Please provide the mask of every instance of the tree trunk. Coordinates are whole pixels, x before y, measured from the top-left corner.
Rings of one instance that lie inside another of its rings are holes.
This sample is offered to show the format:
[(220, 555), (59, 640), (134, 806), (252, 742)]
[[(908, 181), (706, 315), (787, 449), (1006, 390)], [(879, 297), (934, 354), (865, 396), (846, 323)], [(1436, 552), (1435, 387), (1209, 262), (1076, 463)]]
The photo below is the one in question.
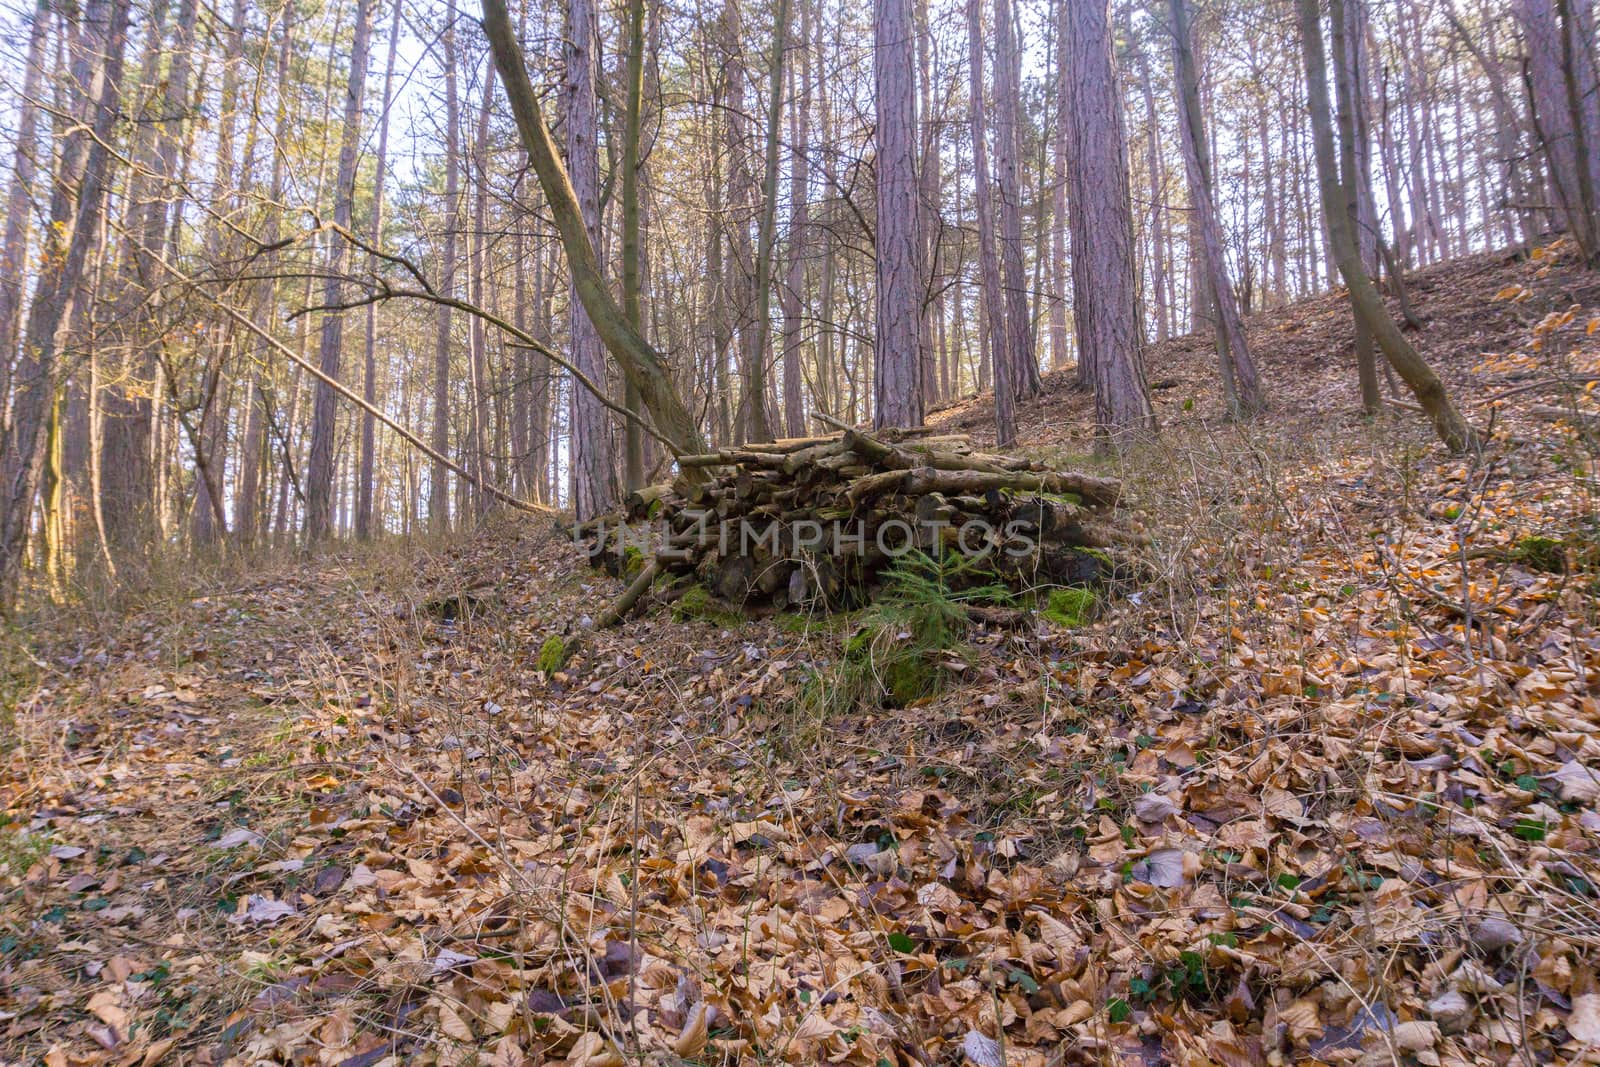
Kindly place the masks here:
[(1258, 373), (1250, 354), (1235, 293), (1228, 269), (1222, 233), (1212, 195), (1212, 178), (1209, 151), (1201, 112), (1199, 87), (1186, 0), (1170, 0), (1174, 49), (1174, 64), (1178, 83), (1179, 125), (1192, 211), (1199, 227), (1208, 281), (1207, 289), (1216, 318), (1217, 347), (1222, 361), (1225, 392), (1234, 416), (1250, 416), (1261, 409), (1265, 402)]
[(1105, 0), (1084, 0), (1070, 3), (1061, 57), (1070, 69), (1068, 110), (1070, 134), (1069, 167), (1075, 319), (1080, 361), (1087, 359), (1095, 393), (1096, 432), (1102, 443), (1120, 450), (1155, 432), (1156, 424), (1144, 370), (1141, 334), (1138, 321), (1132, 221), (1122, 103), (1114, 65), (1111, 29)]
[(1017, 130), (1020, 106), (1020, 63), (1011, 0), (996, 0), (995, 21), (995, 150), (999, 204), (1001, 264), (1005, 301), (1005, 354), (1010, 365), (1011, 387), (1017, 399), (1036, 396), (1042, 389), (1034, 345), (1023, 252)]
[[(351, 224), (363, 99), (372, 26), (372, 0), (357, 0), (350, 69), (345, 98), (333, 213), (334, 226), (348, 233)], [(320, 380), (314, 391), (310, 453), (307, 467), (305, 536), (308, 543), (322, 542), (332, 535), (331, 519), (333, 498), (334, 450), (337, 411), (335, 390)], [(319, 368), (326, 377), (337, 380), (341, 370), (344, 312), (335, 309), (341, 298), (341, 281), (349, 266), (349, 244), (341, 233), (330, 236), (322, 298), (325, 306), (319, 345)]]
[(515, 116), (520, 138), (537, 175), (561, 237), (578, 298), (624, 375), (634, 381), (659, 433), (674, 443), (675, 455), (705, 451), (702, 438), (674, 386), (661, 357), (627, 320), (607, 289), (574, 186), (559, 158), (536, 93), (528, 77), (503, 0), (484, 0), (484, 28), (494, 53), (495, 62)]
[[(595, 84), (596, 13), (592, 0), (570, 0), (564, 47), (564, 85), (567, 163), (586, 239), (591, 249), (599, 245), (598, 117)], [(615, 500), (610, 443), (604, 408), (597, 398), (575, 385), (571, 392), (569, 452), (573, 492), (572, 506), (580, 522), (609, 510)], [(571, 350), (574, 366), (592, 381), (603, 382), (605, 374), (600, 338), (578, 292), (577, 274), (574, 270), (569, 302)]]
[(791, 208), (785, 280), (781, 289), (783, 406), (785, 435), (793, 438), (806, 434), (803, 399), (802, 340), (802, 313), (805, 298), (807, 241), (810, 227), (809, 197), (809, 121), (812, 102), (811, 4), (802, 0), (801, 28), (796, 42), (800, 52), (794, 74), (800, 90), (792, 95), (790, 133), (791, 146), (789, 183)]
[[(395, 0), (386, 59), (375, 163), (370, 239), (374, 246), (381, 246), (389, 130), (389, 114), (393, 96), (393, 84), (402, 14), (401, 0)], [(360, 414), (360, 447), (357, 496), (353, 530), (357, 539), (366, 540), (374, 536), (373, 507), (376, 421), (369, 411)], [(375, 302), (366, 309), (362, 398), (369, 407), (376, 406), (377, 311)], [(377, 265), (375, 260), (370, 266), (376, 271)]]
[(1002, 278), (995, 229), (995, 215), (989, 171), (984, 76), (984, 36), (982, 30), (981, 0), (967, 0), (966, 11), (969, 53), (969, 94), (976, 212), (978, 225), (979, 266), (983, 311), (981, 326), (993, 363), (997, 446), (1006, 448), (1014, 444), (1016, 433), (1014, 408), (1017, 391), (1012, 379), (1015, 364), (1008, 354), (1007, 307), (1002, 290)]
[[(633, 328), (643, 334), (641, 259), (643, 255), (639, 188), (645, 49), (645, 0), (627, 0), (628, 34), (622, 172), (622, 283), (624, 312)], [(632, 492), (645, 486), (644, 440), (641, 428), (634, 420), (624, 420), (624, 490)], [(636, 412), (640, 404), (637, 389), (630, 383), (625, 383), (624, 404)]]
[[(1365, 18), (1361, 0), (1331, 0), (1331, 20), (1337, 124), (1340, 147), (1340, 161), (1347, 214), (1354, 229), (1362, 264), (1369, 277), (1376, 277), (1377, 266), (1376, 212), (1372, 202), (1367, 162), (1368, 156), (1363, 84)], [(1373, 331), (1358, 315), (1355, 321), (1357, 367), (1363, 413), (1376, 414), (1382, 403), (1377, 373)]]
[(87, 55), (76, 61), (79, 84), (92, 84), (87, 97), (90, 130), (73, 132), (63, 150), (64, 161), (83, 148), (82, 177), (75, 191), (59, 181), (52, 195), (52, 226), (48, 234), (23, 337), (23, 350), (14, 379), (11, 420), (0, 456), (0, 610), (8, 610), (14, 598), (26, 549), (29, 523), (44, 466), (46, 429), (55, 398), (59, 327), (70, 311), (98, 231), (117, 113), (116, 89), (120, 84), (131, 3), (126, 0), (92, 0), (84, 6), (83, 23), (86, 27), (106, 26), (104, 38), (93, 42), (104, 57), (97, 76), (89, 76)]
[(1366, 321), (1388, 360), (1412, 391), (1431, 420), (1440, 439), (1454, 452), (1475, 446), (1475, 434), (1454, 406), (1440, 379), (1415, 351), (1389, 316), (1381, 298), (1364, 269), (1354, 237), (1336, 159), (1318, 0), (1297, 0), (1322, 207), (1330, 242), (1357, 314)]
[(769, 62), (770, 74), (763, 184), (754, 281), (754, 340), (750, 364), (753, 377), (746, 384), (752, 418), (747, 428), (748, 440), (764, 441), (772, 438), (766, 403), (767, 387), (766, 365), (771, 331), (772, 264), (774, 256), (784, 80), (784, 59), (789, 38), (790, 0), (777, 0), (774, 16), (773, 38)]
[(921, 379), (921, 331), (923, 279), (915, 148), (917, 139), (915, 38), (911, 0), (875, 0), (874, 86), (877, 115), (875, 136), (876, 158), (877, 226), (875, 237), (876, 311), (874, 346), (874, 426), (914, 427), (923, 424), (923, 383)]
[(41, 6), (34, 11), (19, 98), (14, 160), (6, 205), (3, 243), (0, 247), (0, 437), (5, 429), (5, 399), (9, 397), (12, 370), (16, 355), (21, 319), (25, 264), (27, 256), (36, 165), (38, 100), (43, 82), (44, 48), (50, 19), (48, 9)]
[[(441, 228), (443, 232), (437, 285), (440, 293), (448, 298), (454, 295), (456, 263), (456, 237), (459, 226), (460, 108), (456, 72), (455, 1), (449, 0), (442, 41), (446, 84), (446, 130), (445, 189)], [(452, 332), (452, 311), (441, 303), (436, 311), (431, 447), (440, 458), (448, 454)], [(450, 490), (448, 465), (436, 457), (432, 464), (429, 477), (428, 507), (430, 528), (435, 534), (447, 531), (450, 525)]]

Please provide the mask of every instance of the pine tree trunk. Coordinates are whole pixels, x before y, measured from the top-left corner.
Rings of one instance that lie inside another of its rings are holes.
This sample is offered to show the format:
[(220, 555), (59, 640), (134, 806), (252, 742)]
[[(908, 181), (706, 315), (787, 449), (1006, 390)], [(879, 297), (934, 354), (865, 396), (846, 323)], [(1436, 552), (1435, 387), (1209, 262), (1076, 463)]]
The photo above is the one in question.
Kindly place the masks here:
[(1070, 2), (1061, 59), (1069, 67), (1069, 167), (1075, 319), (1080, 361), (1087, 361), (1095, 393), (1096, 433), (1102, 442), (1120, 450), (1155, 432), (1156, 424), (1144, 370), (1141, 334), (1138, 321), (1132, 218), (1121, 94), (1118, 88), (1107, 4), (1101, 0)]
[(921, 379), (921, 324), (924, 281), (920, 255), (919, 198), (915, 153), (917, 140), (915, 40), (911, 0), (875, 0), (874, 84), (877, 115), (875, 138), (876, 154), (877, 229), (875, 234), (876, 310), (874, 345), (874, 426), (916, 427), (923, 423), (923, 383)]

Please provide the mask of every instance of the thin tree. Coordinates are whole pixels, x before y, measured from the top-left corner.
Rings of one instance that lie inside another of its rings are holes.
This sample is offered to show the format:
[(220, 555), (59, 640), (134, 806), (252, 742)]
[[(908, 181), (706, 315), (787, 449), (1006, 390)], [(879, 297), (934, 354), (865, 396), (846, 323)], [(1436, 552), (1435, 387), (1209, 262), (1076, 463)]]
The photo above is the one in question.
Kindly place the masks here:
[[(62, 150), (63, 170), (76, 154), (82, 159), (81, 179), (74, 188), (58, 180), (50, 198), (52, 224), (45, 236), (45, 247), (23, 336), (23, 348), (13, 380), (12, 415), (0, 452), (0, 610), (8, 610), (13, 601), (26, 547), (29, 524), (45, 461), (45, 430), (55, 398), (60, 327), (70, 312), (98, 233), (109, 167), (131, 3), (127, 0), (89, 0), (81, 11), (87, 42), (74, 62), (76, 84), (89, 87), (83, 101), (90, 128), (72, 132)], [(90, 73), (88, 52), (97, 49), (104, 58), (95, 74)], [(103, 38), (96, 39), (93, 27), (106, 26)]]
[(1356, 313), (1368, 324), (1386, 358), (1411, 389), (1433, 424), (1438, 437), (1453, 451), (1463, 451), (1475, 445), (1475, 434), (1454, 405), (1442, 382), (1405, 338), (1389, 314), (1361, 262), (1336, 161), (1325, 54), (1318, 0), (1297, 0), (1317, 171), (1326, 227), (1338, 269), (1345, 282)]
[[(441, 294), (448, 297), (454, 296), (456, 263), (456, 235), (459, 227), (461, 208), (459, 200), (460, 132), (461, 119), (456, 70), (455, 0), (449, 0), (442, 40), (446, 101), (445, 130), (446, 138), (445, 183), (438, 287)], [(430, 470), (428, 500), (429, 526), (436, 534), (448, 530), (450, 522), (449, 493), (449, 468), (442, 458), (448, 454), (452, 335), (452, 309), (442, 301), (436, 309), (431, 444), (435, 456)]]
[[(564, 45), (564, 85), (567, 162), (586, 237), (592, 248), (599, 245), (598, 111), (595, 84), (596, 11), (592, 0), (569, 0)], [(581, 388), (571, 390), (569, 449), (573, 508), (580, 522), (607, 511), (615, 499), (610, 442), (604, 409), (599, 399)], [(577, 279), (574, 273), (569, 300), (569, 334), (573, 364), (592, 381), (603, 381), (605, 371), (599, 335), (577, 291)]]
[(1227, 265), (1224, 241), (1214, 202), (1210, 155), (1202, 117), (1198, 73), (1195, 61), (1187, 0), (1169, 0), (1179, 108), (1179, 124), (1191, 209), (1198, 226), (1214, 322), (1224, 396), (1233, 416), (1250, 416), (1265, 406), (1262, 386), (1247, 343), (1234, 286)]
[(1022, 221), (1017, 135), (1020, 107), (1020, 61), (1011, 0), (995, 0), (995, 157), (999, 211), (999, 230), (1005, 303), (1004, 350), (1009, 366), (1011, 388), (1018, 399), (1038, 395), (1042, 387), (1034, 345), (1023, 252)]
[[(627, 0), (628, 32), (622, 172), (622, 287), (624, 312), (635, 330), (644, 333), (642, 307), (642, 242), (639, 180), (640, 176), (645, 54), (645, 0)], [(624, 488), (631, 493), (644, 485), (644, 436), (637, 422), (625, 419), (623, 458)], [(625, 381), (624, 405), (632, 411), (640, 407), (639, 391), (632, 383)]]
[[(334, 195), (333, 222), (341, 234), (350, 231), (364, 91), (372, 27), (372, 0), (357, 0), (350, 66), (343, 111), (339, 156)], [(306, 479), (305, 535), (308, 542), (321, 542), (332, 535), (334, 448), (338, 396), (325, 381), (319, 380), (314, 393), (311, 440)], [(337, 380), (340, 376), (344, 314), (339, 308), (341, 282), (348, 269), (349, 243), (336, 233), (329, 241), (323, 292), (324, 313), (319, 346), (319, 366), (325, 378)]]
[(40, 3), (30, 21), (29, 40), (18, 104), (18, 115), (14, 158), (6, 204), (3, 242), (0, 246), (0, 431), (4, 428), (4, 399), (8, 396), (21, 319), (25, 263), (28, 249), (32, 199), (35, 195), (38, 102), (43, 81), (44, 50), (49, 22), (49, 9)]
[(988, 159), (984, 74), (984, 36), (982, 30), (981, 0), (967, 0), (966, 14), (969, 55), (969, 102), (979, 254), (978, 261), (982, 299), (981, 327), (993, 359), (997, 445), (1005, 448), (1015, 443), (1015, 411), (1016, 389), (1012, 380), (1015, 364), (1007, 353), (1007, 307), (1002, 291), (1002, 279), (995, 230), (995, 214)]
[[(391, 105), (393, 101), (393, 83), (401, 26), (402, 0), (395, 0), (388, 41), (376, 153), (369, 232), (373, 247), (382, 247)], [(370, 410), (361, 413), (359, 468), (354, 524), (355, 537), (363, 540), (373, 537), (373, 514), (376, 420)], [(376, 405), (377, 303), (370, 303), (366, 311), (362, 398), (369, 409)]]
[[(484, 27), (517, 124), (519, 136), (536, 173), (558, 231), (577, 296), (623, 374), (635, 383), (658, 431), (673, 444), (676, 455), (700, 452), (705, 448), (699, 430), (686, 408), (659, 354), (629, 322), (607, 287), (572, 181), (560, 159), (526, 68), (503, 0), (484, 0)], [(690, 480), (699, 476), (693, 467), (684, 473)]]
[(791, 92), (790, 145), (790, 217), (785, 278), (780, 293), (782, 317), (782, 381), (784, 433), (792, 438), (804, 435), (801, 317), (803, 292), (806, 282), (805, 266), (810, 215), (808, 200), (809, 172), (809, 120), (812, 103), (811, 4), (802, 0), (801, 28), (796, 41), (800, 56), (792, 77), (800, 84), (798, 93)]

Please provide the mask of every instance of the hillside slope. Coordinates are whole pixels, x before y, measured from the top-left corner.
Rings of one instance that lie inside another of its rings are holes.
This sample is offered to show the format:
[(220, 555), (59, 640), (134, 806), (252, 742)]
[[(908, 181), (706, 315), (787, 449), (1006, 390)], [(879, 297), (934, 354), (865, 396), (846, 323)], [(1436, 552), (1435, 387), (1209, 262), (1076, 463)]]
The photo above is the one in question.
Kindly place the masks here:
[[(16, 743), (3, 770), (0, 1038), (6, 1056), (49, 1062), (442, 1062), (989, 1064), (1592, 1061), (1600, 1036), (1600, 632), (1597, 628), (1596, 443), (1534, 407), (1591, 407), (1582, 378), (1600, 373), (1600, 281), (1547, 253), (1532, 262), (1485, 256), (1425, 271), (1412, 282), (1424, 350), (1493, 441), (1480, 457), (1446, 456), (1411, 412), (1369, 421), (1355, 412), (1348, 320), (1336, 296), (1255, 317), (1250, 327), (1274, 407), (1252, 425), (1221, 422), (1204, 339), (1177, 339), (1150, 352), (1163, 441), (1116, 463), (1152, 533), (1147, 581), (1101, 600), (1090, 621), (971, 628), (937, 666), (944, 692), (904, 709), (830, 704), (852, 620), (680, 618), (659, 608), (600, 635), (581, 629), (620, 589), (540, 520), (504, 518), (459, 543), (382, 547), (210, 576), (121, 616), (60, 615), (5, 648)], [(1057, 457), (1085, 452), (1087, 400), (1054, 374), (1046, 396), (1021, 408), (1023, 447)], [(980, 397), (938, 418), (983, 434)]]

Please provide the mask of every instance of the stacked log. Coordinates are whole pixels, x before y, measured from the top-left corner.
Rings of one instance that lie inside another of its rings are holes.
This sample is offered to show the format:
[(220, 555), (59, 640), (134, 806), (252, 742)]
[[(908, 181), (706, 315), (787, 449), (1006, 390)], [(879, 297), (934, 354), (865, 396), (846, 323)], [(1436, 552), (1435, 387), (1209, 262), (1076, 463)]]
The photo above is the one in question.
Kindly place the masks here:
[(966, 435), (935, 436), (889, 430), (874, 434), (852, 429), (838, 433), (748, 445), (679, 458), (679, 467), (706, 475), (648, 487), (630, 494), (621, 513), (576, 531), (591, 542), (591, 560), (616, 574), (634, 576), (634, 584), (600, 621), (603, 626), (623, 616), (644, 591), (667, 577), (678, 590), (701, 582), (720, 602), (747, 613), (854, 607), (872, 596), (887, 569), (913, 552), (971, 563), (956, 569), (976, 583), (1000, 580), (1031, 586), (1094, 583), (1115, 576), (1122, 549), (1143, 539), (1136, 523), (1116, 508), (1122, 489), (1118, 480), (1051, 468), (1025, 457), (980, 453)]

